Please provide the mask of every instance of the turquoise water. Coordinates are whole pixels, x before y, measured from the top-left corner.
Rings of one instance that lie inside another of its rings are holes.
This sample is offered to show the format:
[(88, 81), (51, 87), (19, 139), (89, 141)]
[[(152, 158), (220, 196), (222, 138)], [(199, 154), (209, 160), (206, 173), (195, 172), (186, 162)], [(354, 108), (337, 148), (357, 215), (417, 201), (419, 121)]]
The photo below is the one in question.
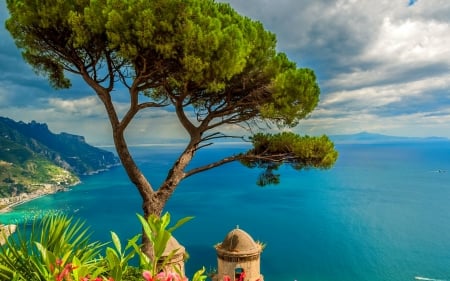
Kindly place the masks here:
[[(450, 143), (437, 143), (396, 144), (336, 145), (341, 157), (332, 170), (310, 170), (299, 172), (286, 168), (280, 170), (282, 176), (280, 185), (260, 188), (255, 185), (258, 170), (250, 170), (236, 163), (203, 173), (188, 179), (181, 184), (167, 206), (174, 219), (192, 215), (196, 218), (175, 232), (177, 239), (185, 245), (191, 257), (187, 264), (188, 275), (203, 265), (209, 268), (217, 267), (213, 245), (222, 240), (228, 232), (237, 225), (268, 246), (262, 254), (261, 270), (266, 280), (343, 281), (392, 281), (418, 280), (422, 278), (450, 280)], [(138, 194), (130, 184), (122, 168), (118, 167), (108, 172), (83, 178), (83, 183), (70, 191), (44, 197), (17, 207), (13, 212), (0, 215), (0, 222), (15, 221), (34, 214), (61, 210), (87, 220), (95, 239), (108, 240), (112, 229), (125, 239), (141, 231), (135, 214), (140, 212), (141, 203)], [(152, 182), (161, 182), (167, 168), (178, 151), (177, 147), (150, 147), (146, 153), (141, 147), (135, 151), (141, 167)], [(223, 147), (202, 152), (200, 162), (219, 157), (238, 147)]]

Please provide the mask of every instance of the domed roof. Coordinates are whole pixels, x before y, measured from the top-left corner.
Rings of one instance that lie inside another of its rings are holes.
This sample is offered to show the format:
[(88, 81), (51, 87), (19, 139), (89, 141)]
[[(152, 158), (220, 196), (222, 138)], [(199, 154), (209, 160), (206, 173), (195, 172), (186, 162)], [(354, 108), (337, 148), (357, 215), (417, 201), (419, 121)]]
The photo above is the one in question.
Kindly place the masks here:
[(261, 245), (255, 242), (251, 236), (246, 232), (241, 229), (237, 228), (229, 232), (226, 236), (222, 243), (218, 244), (216, 247), (217, 252), (222, 254), (231, 255), (240, 255), (238, 256), (245, 255), (251, 255), (260, 253), (262, 249)]
[(176, 250), (175, 254), (177, 255), (180, 254), (184, 254), (185, 252), (185, 248), (172, 236), (171, 236), (168, 241), (165, 249), (162, 256), (165, 257), (169, 256), (169, 255), (172, 251)]

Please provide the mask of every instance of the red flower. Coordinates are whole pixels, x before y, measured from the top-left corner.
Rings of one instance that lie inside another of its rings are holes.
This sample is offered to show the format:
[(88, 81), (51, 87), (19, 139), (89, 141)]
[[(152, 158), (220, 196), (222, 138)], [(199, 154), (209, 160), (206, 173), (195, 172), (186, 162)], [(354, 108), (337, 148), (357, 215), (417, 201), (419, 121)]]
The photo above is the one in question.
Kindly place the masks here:
[[(148, 279), (146, 280), (159, 281), (187, 281), (189, 280), (185, 277), (180, 276), (178, 273), (172, 272), (170, 271), (166, 272), (162, 271), (155, 276), (154, 279)], [(144, 277), (145, 279), (145, 276)]]
[(243, 271), (240, 275), (238, 280), (240, 281), (244, 281), (245, 275), (245, 271)]

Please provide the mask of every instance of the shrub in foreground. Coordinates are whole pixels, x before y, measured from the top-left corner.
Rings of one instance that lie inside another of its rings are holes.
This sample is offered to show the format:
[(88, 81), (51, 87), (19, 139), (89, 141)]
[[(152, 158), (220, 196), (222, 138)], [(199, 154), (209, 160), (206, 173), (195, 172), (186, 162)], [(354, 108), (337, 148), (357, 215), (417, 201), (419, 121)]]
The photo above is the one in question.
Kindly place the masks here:
[[(145, 234), (153, 244), (153, 255), (151, 259), (141, 251), (140, 234), (128, 240), (127, 245), (123, 248), (117, 233), (111, 232), (111, 242), (104, 244), (97, 241), (91, 243), (89, 229), (84, 222), (62, 214), (56, 214), (48, 215), (32, 223), (30, 231), (25, 231), (25, 228), (18, 227), (16, 233), (7, 239), (5, 244), (0, 249), (0, 280), (27, 281), (130, 281), (138, 280), (155, 281), (183, 281), (188, 279), (175, 268), (171, 269), (164, 267), (176, 250), (175, 250), (164, 259), (162, 255), (173, 231), (192, 218), (190, 217), (181, 219), (173, 226), (169, 228), (170, 218), (169, 213), (165, 213), (162, 217), (150, 216), (147, 220), (138, 215)], [(205, 269), (203, 268), (194, 274), (192, 281), (206, 281)], [(140, 264), (135, 267), (130, 265), (130, 261), (137, 256)]]

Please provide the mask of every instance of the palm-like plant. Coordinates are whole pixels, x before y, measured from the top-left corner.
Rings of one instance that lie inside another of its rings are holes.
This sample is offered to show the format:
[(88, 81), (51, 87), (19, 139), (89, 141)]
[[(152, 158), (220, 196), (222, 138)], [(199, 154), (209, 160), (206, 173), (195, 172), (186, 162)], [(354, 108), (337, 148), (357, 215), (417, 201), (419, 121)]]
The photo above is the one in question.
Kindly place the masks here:
[(0, 280), (25, 280), (29, 281), (54, 280), (59, 273), (59, 270), (70, 264), (78, 276), (84, 276), (88, 275), (97, 276), (105, 272), (106, 269), (99, 260), (100, 252), (104, 245), (99, 242), (90, 243), (90, 233), (88, 233), (89, 228), (85, 227), (85, 223), (79, 220), (74, 221), (73, 219), (63, 214), (50, 215), (32, 223), (30, 232), (19, 227), (14, 235), (8, 238), (5, 244), (0, 249)]
[[(145, 280), (169, 280), (168, 277), (173, 276), (181, 280), (187, 280), (177, 268), (166, 268), (167, 263), (175, 253), (176, 249), (166, 257), (162, 256), (173, 231), (192, 218), (188, 217), (179, 220), (173, 227), (168, 227), (170, 222), (170, 215), (167, 213), (160, 217), (152, 215), (147, 220), (138, 215), (145, 233), (154, 246), (152, 257), (148, 257), (142, 250), (142, 246), (137, 242), (141, 235), (139, 234), (130, 239), (124, 249), (116, 233), (111, 232), (113, 248), (99, 242), (90, 242), (89, 228), (85, 227), (85, 223), (62, 214), (56, 214), (48, 215), (39, 220), (35, 220), (31, 226), (31, 231), (26, 231), (19, 227), (14, 235), (6, 239), (6, 243), (0, 249), (0, 280), (25, 281), (100, 280), (113, 280), (117, 281), (134, 280), (142, 280), (142, 276)], [(193, 275), (193, 281), (204, 281), (206, 277), (204, 267)], [(139, 267), (130, 267), (129, 262), (137, 254), (139, 258)], [(104, 248), (107, 254), (101, 257), (100, 253)], [(137, 270), (143, 273), (136, 276)]]

